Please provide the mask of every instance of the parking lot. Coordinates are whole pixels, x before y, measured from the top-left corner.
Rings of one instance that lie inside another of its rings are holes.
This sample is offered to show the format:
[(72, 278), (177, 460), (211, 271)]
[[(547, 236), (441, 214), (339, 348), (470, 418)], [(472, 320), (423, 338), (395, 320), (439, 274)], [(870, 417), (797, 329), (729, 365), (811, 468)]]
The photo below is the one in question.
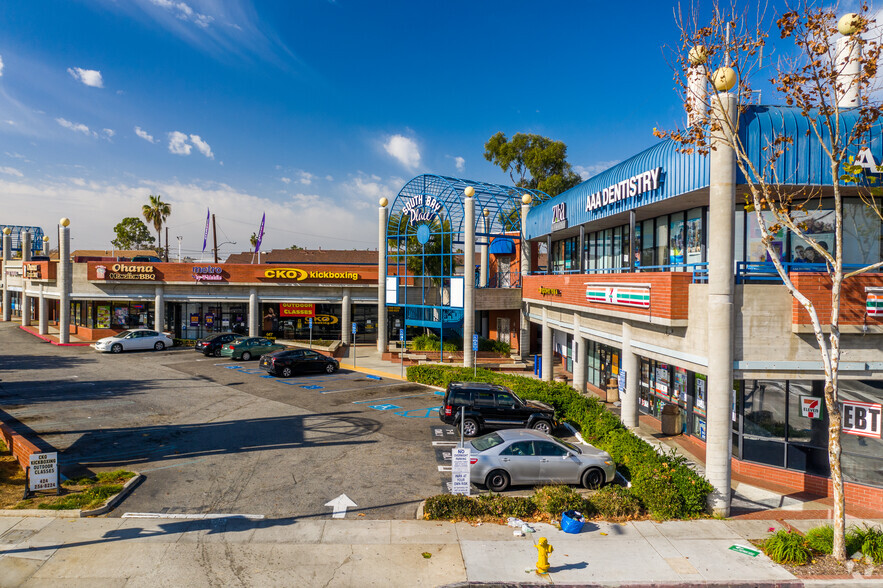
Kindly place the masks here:
[(258, 514), (268, 516), (329, 516), (331, 509), (324, 504), (344, 493), (357, 505), (349, 515), (370, 518), (413, 518), (419, 500), (446, 490), (445, 451), (452, 445), (452, 428), (441, 424), (436, 413), (442, 400), (436, 389), (341, 369), (335, 374), (277, 378), (267, 375), (256, 363), (204, 357), (190, 349), (100, 355), (89, 347), (56, 347), (43, 342), (8, 323), (0, 324), (4, 350), (0, 363), (0, 418), (20, 420), (19, 430), (42, 440), (48, 450), (59, 450), (63, 475), (122, 468), (143, 472), (145, 480), (111, 517), (133, 512)]

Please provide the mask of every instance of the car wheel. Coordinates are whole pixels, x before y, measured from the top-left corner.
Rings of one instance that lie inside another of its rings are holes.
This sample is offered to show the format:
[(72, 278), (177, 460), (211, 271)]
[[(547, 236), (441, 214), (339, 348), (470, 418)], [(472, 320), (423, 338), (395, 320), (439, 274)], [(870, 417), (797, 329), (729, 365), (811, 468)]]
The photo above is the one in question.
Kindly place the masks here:
[(284, 367), (281, 371), (281, 375), (284, 377), (289, 378), (292, 374), (292, 369), (289, 367)]
[(534, 423), (532, 427), (533, 429), (548, 435), (551, 435), (552, 431), (552, 427), (550, 422), (545, 420), (539, 420)]
[(582, 478), (582, 485), (587, 489), (597, 489), (601, 487), (604, 481), (604, 476), (602, 471), (596, 468), (590, 468), (583, 473)]
[(111, 346), (111, 352), (114, 353), (120, 353), (124, 350), (122, 344), (116, 343)]
[(241, 360), (245, 361), (249, 361), (252, 357), (250, 352), (246, 351), (241, 354)]
[(334, 364), (328, 363), (325, 368), (326, 373), (330, 374), (334, 372), (335, 368)]
[(165, 349), (165, 345), (163, 342), (159, 341), (155, 343), (154, 348), (155, 350), (160, 351), (164, 350)]
[(215, 349), (213, 353), (215, 357), (221, 357), (221, 351), (222, 351), (220, 347), (219, 347)]
[(471, 437), (476, 436), (479, 432), (479, 427), (477, 422), (473, 419), (468, 418), (463, 421), (463, 432), (464, 436)]
[(510, 481), (509, 475), (504, 470), (494, 470), (489, 473), (486, 479), (486, 485), (489, 490), (496, 492), (500, 492), (504, 491), (509, 487)]

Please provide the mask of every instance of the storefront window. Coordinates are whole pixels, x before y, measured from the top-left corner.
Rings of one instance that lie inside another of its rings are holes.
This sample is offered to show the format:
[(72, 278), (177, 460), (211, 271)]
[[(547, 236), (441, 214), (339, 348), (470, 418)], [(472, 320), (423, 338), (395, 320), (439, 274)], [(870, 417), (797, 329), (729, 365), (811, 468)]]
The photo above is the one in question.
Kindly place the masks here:
[(623, 267), (622, 258), (623, 246), (622, 231), (622, 227), (616, 227), (613, 231), (613, 256), (612, 254), (613, 261), (612, 266), (618, 270)]
[(647, 220), (642, 223), (641, 261), (641, 266), (655, 266), (656, 262), (654, 242), (654, 220)]
[(669, 233), (668, 226), (667, 217), (661, 217), (656, 219), (656, 257), (659, 265), (665, 265), (669, 263), (669, 246), (668, 237)]
[(843, 244), (844, 262), (848, 264), (868, 264), (876, 262), (883, 258), (883, 244), (881, 219), (875, 212), (863, 202), (851, 199), (844, 201), (843, 212)]
[(702, 208), (695, 208), (688, 211), (686, 217), (686, 235), (685, 239), (686, 259), (686, 263), (690, 264), (701, 263), (703, 260), (703, 248), (704, 240), (702, 224)]
[[(795, 218), (804, 229), (806, 236), (816, 242), (824, 250), (834, 254), (835, 233), (834, 210), (816, 210), (801, 214), (795, 213)], [(825, 263), (825, 259), (806, 241), (796, 235), (791, 234), (789, 260), (793, 263)]]
[(686, 407), (688, 400), (688, 373), (686, 369), (675, 367), (673, 371), (674, 378), (672, 398), (680, 407)]
[(785, 383), (771, 380), (752, 380), (745, 382), (743, 405), (744, 414), (743, 421), (743, 459), (781, 467), (784, 467), (786, 426), (785, 409)]
[(672, 214), (670, 218), (669, 259), (668, 263), (673, 266), (678, 265), (683, 265), (685, 262), (685, 229), (684, 212)]

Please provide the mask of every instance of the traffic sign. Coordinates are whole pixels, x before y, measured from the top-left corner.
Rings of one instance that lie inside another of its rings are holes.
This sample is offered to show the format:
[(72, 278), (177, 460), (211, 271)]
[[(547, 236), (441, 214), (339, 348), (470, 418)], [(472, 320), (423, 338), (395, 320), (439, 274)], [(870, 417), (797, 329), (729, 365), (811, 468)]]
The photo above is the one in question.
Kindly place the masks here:
[(474, 334), (473, 337), (473, 351), (478, 351), (479, 345), (479, 338), (478, 334)]
[(357, 332), (357, 323), (353, 322), (352, 325), (352, 334), (356, 334)]
[(400, 329), (399, 332), (399, 340), (401, 341), (405, 341), (405, 331), (404, 329)]
[(308, 319), (309, 328), (312, 329), (313, 325), (313, 319), (314, 318), (310, 317)]

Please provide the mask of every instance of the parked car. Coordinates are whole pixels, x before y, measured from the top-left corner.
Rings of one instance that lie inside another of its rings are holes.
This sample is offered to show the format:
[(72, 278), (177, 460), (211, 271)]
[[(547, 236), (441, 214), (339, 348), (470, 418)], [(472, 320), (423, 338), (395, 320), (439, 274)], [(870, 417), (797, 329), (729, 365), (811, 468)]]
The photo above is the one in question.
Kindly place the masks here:
[(324, 355), (312, 350), (296, 349), (277, 351), (261, 356), (260, 367), (275, 376), (289, 377), (295, 373), (315, 373), (319, 372), (334, 373), (339, 367), (338, 361), (333, 358)]
[(471, 453), (471, 481), (496, 492), (502, 491), (513, 485), (558, 484), (581, 484), (586, 488), (594, 489), (614, 480), (616, 467), (612, 457), (607, 453), (589, 445), (579, 446), (536, 430), (523, 429), (492, 432), (469, 442)]
[(211, 356), (220, 357), (222, 346), (233, 341), (238, 338), (243, 337), (232, 332), (215, 334), (205, 338), (198, 340), (195, 346), (195, 351), (203, 353), (206, 357)]
[(222, 345), (221, 356), (247, 361), (253, 358), (257, 358), (266, 353), (285, 349), (285, 345), (276, 344), (265, 338), (254, 337), (246, 338), (241, 337), (228, 343)]
[(92, 345), (96, 351), (105, 352), (119, 353), (123, 351), (136, 350), (153, 349), (160, 351), (168, 347), (172, 347), (174, 343), (170, 336), (163, 333), (147, 329), (130, 329), (109, 337), (102, 338)]
[(484, 383), (466, 382), (450, 382), (444, 395), (444, 403), (439, 412), (441, 421), (450, 425), (460, 425), (462, 407), (463, 411), (463, 431), (465, 436), (477, 436), (483, 428), (532, 428), (550, 435), (557, 425), (553, 407), (541, 402), (522, 400), (511, 390), (503, 386)]
[(132, 257), (131, 261), (135, 262), (161, 263), (162, 259), (157, 256), (145, 255), (137, 255)]

